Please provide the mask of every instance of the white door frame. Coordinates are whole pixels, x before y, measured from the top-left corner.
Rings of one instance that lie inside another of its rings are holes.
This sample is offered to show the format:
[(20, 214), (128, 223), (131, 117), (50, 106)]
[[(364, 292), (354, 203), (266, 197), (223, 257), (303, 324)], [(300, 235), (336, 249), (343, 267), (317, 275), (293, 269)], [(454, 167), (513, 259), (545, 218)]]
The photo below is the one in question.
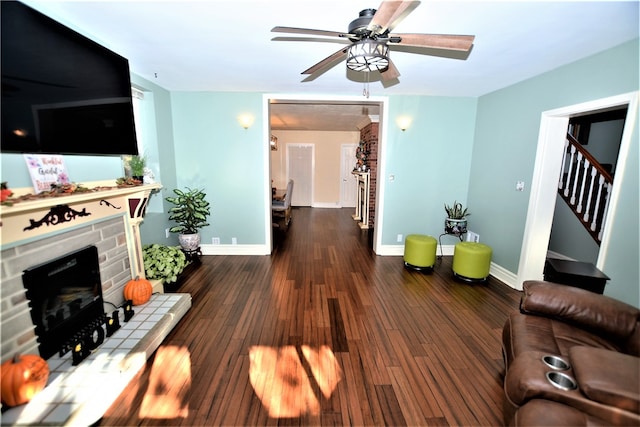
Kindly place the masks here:
[(378, 156), (377, 161), (377, 184), (375, 210), (376, 214), (374, 225), (373, 247), (374, 253), (379, 253), (382, 246), (382, 235), (381, 230), (384, 223), (384, 212), (382, 208), (383, 204), (385, 189), (386, 161), (385, 157), (387, 140), (386, 123), (388, 115), (389, 101), (388, 96), (371, 96), (365, 99), (361, 96), (329, 96), (294, 94), (263, 94), (263, 154), (264, 162), (263, 166), (264, 174), (263, 180), (264, 184), (264, 198), (265, 208), (264, 217), (265, 241), (270, 254), (273, 250), (271, 226), (270, 145), (269, 141), (270, 131), (270, 103), (280, 101), (305, 101), (311, 103), (319, 101), (329, 101), (350, 103), (359, 102), (363, 104), (378, 103), (380, 107), (379, 124)]
[[(557, 185), (561, 170), (562, 157), (569, 119), (590, 112), (628, 105), (628, 110), (622, 135), (620, 149), (616, 166), (616, 171), (624, 171), (631, 144), (631, 140), (638, 108), (638, 91), (543, 112), (541, 121), (529, 202), (515, 288), (521, 290), (524, 280), (542, 280), (557, 194)], [(605, 219), (605, 224), (596, 267), (602, 268), (605, 263), (610, 243), (610, 230), (618, 205), (620, 189), (620, 181), (625, 175), (619, 172), (620, 177), (614, 180), (609, 207)]]

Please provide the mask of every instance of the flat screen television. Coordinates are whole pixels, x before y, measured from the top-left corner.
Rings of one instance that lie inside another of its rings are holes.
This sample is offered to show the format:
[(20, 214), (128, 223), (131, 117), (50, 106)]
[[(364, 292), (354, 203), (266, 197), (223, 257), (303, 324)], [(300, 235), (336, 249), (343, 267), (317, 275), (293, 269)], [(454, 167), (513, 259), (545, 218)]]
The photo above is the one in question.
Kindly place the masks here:
[(128, 60), (26, 5), (15, 1), (0, 1), (1, 13), (1, 63), (2, 94), (1, 109), (2, 128), (0, 148), (3, 153), (35, 153), (91, 155), (115, 155), (138, 154), (133, 113), (130, 76)]

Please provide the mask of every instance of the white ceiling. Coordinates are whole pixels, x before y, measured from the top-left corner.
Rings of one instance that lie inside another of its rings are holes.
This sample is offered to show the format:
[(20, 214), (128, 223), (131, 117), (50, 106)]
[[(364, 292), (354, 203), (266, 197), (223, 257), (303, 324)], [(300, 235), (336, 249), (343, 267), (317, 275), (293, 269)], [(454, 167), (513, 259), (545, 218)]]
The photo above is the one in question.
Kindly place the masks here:
[[(300, 72), (340, 49), (344, 45), (333, 43), (273, 41), (273, 37), (284, 35), (269, 31), (276, 25), (346, 32), (349, 23), (365, 8), (377, 8), (381, 0), (310, 0), (106, 1), (75, 1), (23, 0), (28, 4), (128, 58), (133, 72), (171, 91), (245, 91), (265, 93), (359, 95), (363, 93), (362, 73), (347, 72), (342, 62), (311, 81), (304, 81)], [(492, 1), (426, 0), (393, 30), (398, 33), (472, 34), (476, 36), (473, 49), (466, 59), (426, 55), (427, 49), (414, 54), (396, 50), (390, 55), (401, 74), (397, 83), (385, 88), (371, 72), (370, 95), (480, 96), (625, 42), (639, 36), (639, 1)]]

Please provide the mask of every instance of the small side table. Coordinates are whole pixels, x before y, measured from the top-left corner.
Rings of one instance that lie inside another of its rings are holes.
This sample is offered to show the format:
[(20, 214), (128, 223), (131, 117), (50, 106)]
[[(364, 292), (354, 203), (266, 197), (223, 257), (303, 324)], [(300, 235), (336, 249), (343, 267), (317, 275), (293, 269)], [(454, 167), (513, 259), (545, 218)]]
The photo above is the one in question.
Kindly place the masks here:
[(201, 256), (202, 256), (201, 248), (199, 246), (197, 249), (190, 251), (183, 249), (182, 250), (184, 253), (188, 262), (194, 262), (199, 263), (201, 262), (200, 257)]
[(439, 245), (440, 249), (440, 256), (437, 258), (441, 259), (443, 256), (443, 252), (441, 240), (441, 237), (446, 235), (450, 236), (454, 236), (457, 237), (462, 243), (464, 233), (446, 233), (446, 232), (439, 235), (438, 240)]
[(546, 261), (544, 273), (544, 280), (585, 289), (598, 294), (603, 294), (606, 281), (611, 279), (591, 263), (550, 258)]

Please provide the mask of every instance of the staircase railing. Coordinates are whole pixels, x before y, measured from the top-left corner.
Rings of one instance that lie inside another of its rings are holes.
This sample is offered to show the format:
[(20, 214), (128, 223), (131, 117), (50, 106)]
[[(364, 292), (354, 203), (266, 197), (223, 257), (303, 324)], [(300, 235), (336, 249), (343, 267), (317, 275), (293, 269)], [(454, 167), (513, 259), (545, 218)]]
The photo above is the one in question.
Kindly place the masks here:
[(565, 201), (571, 208), (585, 228), (599, 245), (601, 241), (605, 218), (608, 207), (613, 181), (613, 177), (571, 134), (567, 133), (564, 156), (562, 163), (562, 172), (558, 186), (558, 192)]

